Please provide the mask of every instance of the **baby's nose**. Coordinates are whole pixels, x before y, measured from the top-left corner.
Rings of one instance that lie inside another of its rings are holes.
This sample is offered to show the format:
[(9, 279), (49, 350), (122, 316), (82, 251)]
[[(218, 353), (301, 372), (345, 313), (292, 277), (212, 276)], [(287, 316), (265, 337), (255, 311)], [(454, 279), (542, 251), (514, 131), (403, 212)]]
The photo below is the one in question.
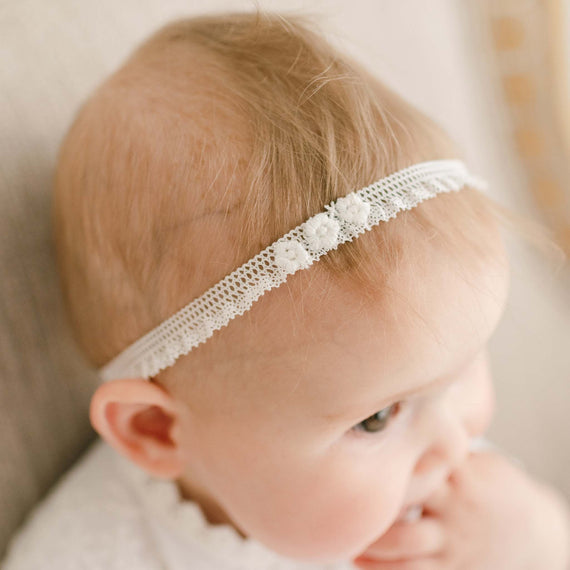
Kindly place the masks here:
[(430, 409), (426, 410), (426, 414), (424, 426), (425, 432), (428, 436), (426, 448), (423, 454), (418, 461), (414, 471), (419, 475), (438, 469), (445, 469), (448, 473), (464, 461), (469, 452), (471, 436), (463, 419), (454, 409), (448, 400), (442, 399), (430, 405)]

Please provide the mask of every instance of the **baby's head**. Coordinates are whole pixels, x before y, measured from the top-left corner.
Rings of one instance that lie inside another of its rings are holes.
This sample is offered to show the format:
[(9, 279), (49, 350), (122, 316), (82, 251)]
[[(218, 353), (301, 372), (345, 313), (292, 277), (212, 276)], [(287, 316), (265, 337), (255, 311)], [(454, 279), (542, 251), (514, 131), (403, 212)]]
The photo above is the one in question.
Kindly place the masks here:
[[(482, 434), (490, 424), (494, 395), (485, 347), (504, 310), (508, 286), (508, 266), (499, 224), (500, 210), (479, 191), (466, 186), (458, 192), (441, 193), (333, 250), (267, 293), (247, 311), (149, 381), (137, 377), (109, 381), (98, 387), (91, 404), (92, 425), (112, 447), (154, 475), (176, 480), (183, 496), (199, 503), (211, 522), (226, 522), (283, 555), (309, 560), (337, 560), (357, 555), (391, 526), (403, 507), (423, 502), (468, 452), (469, 439)], [(456, 157), (456, 151), (441, 130), (350, 59), (339, 54), (300, 18), (260, 14), (234, 14), (190, 19), (167, 26), (150, 38), (83, 105), (62, 147), (56, 179), (54, 209), (58, 261), (71, 321), (80, 346), (92, 364), (98, 368), (277, 239), (337, 199), (415, 163)]]

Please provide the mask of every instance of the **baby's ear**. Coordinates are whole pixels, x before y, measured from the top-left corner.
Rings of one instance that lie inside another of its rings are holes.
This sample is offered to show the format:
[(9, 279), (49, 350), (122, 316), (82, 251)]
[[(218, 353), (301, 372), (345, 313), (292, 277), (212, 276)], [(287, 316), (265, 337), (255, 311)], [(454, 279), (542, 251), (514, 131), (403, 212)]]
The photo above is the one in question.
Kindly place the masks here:
[(172, 435), (179, 433), (179, 422), (178, 409), (174, 399), (161, 387), (141, 378), (108, 381), (98, 387), (91, 400), (90, 409), (90, 419), (94, 428), (108, 444), (120, 453), (150, 473), (159, 477), (171, 479), (178, 478), (183, 472), (182, 450), (179, 441)]

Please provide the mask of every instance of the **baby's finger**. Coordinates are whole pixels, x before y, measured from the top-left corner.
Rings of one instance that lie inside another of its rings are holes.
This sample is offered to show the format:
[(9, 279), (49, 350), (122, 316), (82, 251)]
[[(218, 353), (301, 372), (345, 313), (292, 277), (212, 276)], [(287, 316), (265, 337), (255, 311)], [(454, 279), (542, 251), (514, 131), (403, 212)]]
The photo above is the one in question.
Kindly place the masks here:
[(367, 558), (376, 559), (380, 561), (387, 561), (417, 558), (436, 554), (442, 551), (444, 544), (444, 533), (441, 524), (435, 519), (428, 517), (424, 517), (418, 521), (411, 523), (399, 522), (394, 524), (381, 538), (371, 545), (363, 554)]

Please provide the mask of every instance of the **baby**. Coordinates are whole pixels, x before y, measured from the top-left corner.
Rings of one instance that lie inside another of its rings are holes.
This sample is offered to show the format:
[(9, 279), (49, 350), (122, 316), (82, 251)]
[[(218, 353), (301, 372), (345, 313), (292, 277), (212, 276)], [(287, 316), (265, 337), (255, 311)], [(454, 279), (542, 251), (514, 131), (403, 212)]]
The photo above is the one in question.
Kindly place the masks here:
[(80, 347), (104, 379), (91, 400), (90, 421), (102, 438), (63, 480), (13, 542), (5, 570), (56, 568), (206, 570), (240, 569), (517, 570), (566, 570), (570, 565), (568, 508), (560, 493), (537, 481), (495, 450), (474, 450), (493, 418), (494, 396), (487, 346), (505, 308), (510, 272), (500, 224), (513, 219), (484, 194), (481, 181), (467, 171), (445, 133), (357, 64), (334, 50), (304, 18), (259, 13), (206, 16), (171, 23), (149, 38), (84, 104), (62, 146), (55, 183), (54, 222), (59, 267), (70, 318)]

